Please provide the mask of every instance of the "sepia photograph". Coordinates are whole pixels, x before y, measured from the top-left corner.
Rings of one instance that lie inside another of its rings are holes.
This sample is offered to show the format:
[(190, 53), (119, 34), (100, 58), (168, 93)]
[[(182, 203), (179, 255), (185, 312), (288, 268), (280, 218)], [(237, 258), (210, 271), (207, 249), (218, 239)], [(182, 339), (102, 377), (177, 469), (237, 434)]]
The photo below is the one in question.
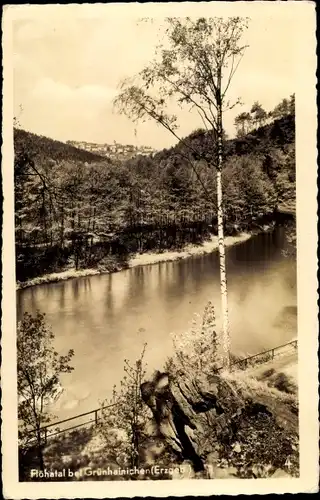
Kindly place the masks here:
[(143, 492), (155, 496), (222, 492), (253, 493), (308, 491), (317, 491), (318, 458), (317, 377), (316, 187), (315, 14), (312, 2), (263, 2), (30, 5), (4, 6), (4, 91), (3, 152), (4, 220), (3, 281), (7, 302), (3, 304), (4, 354), (4, 424), (9, 426), (2, 453), (7, 461), (3, 473), (16, 478), (15, 487), (30, 498), (74, 498), (76, 492), (126, 497)]

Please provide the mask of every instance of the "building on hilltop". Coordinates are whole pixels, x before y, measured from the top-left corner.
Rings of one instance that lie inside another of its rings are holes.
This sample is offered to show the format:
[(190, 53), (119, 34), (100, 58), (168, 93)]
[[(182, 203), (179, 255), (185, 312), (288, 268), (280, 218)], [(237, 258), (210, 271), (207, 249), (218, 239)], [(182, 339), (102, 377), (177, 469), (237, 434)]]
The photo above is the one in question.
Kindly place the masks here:
[(77, 148), (103, 156), (107, 156), (108, 158), (117, 160), (121, 161), (125, 161), (134, 157), (138, 155), (152, 155), (156, 152), (153, 148), (148, 146), (144, 146), (124, 145), (116, 142), (115, 140), (113, 144), (100, 144), (83, 141), (72, 141), (70, 140), (66, 143)]

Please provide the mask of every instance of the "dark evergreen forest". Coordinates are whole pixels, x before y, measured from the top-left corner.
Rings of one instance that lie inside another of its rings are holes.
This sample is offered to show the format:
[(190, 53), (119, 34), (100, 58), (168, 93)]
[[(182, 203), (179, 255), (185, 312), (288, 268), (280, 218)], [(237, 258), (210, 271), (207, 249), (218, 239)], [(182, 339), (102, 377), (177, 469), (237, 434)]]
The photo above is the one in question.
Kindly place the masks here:
[[(115, 162), (59, 142), (14, 128), (14, 152), (16, 265), (16, 279), (21, 281), (47, 273), (70, 268), (98, 267), (103, 270), (115, 270), (125, 267), (130, 253), (178, 249), (189, 243), (200, 243), (217, 232), (216, 221), (216, 176), (210, 164), (216, 153), (214, 137), (211, 131), (197, 130), (170, 149), (165, 149), (152, 156), (138, 156), (124, 163)], [(290, 108), (268, 124), (240, 133), (233, 139), (225, 141), (224, 155), (226, 160), (223, 175), (225, 230), (227, 235), (234, 235), (244, 231), (255, 231), (275, 220), (279, 205), (295, 200), (295, 117)]]

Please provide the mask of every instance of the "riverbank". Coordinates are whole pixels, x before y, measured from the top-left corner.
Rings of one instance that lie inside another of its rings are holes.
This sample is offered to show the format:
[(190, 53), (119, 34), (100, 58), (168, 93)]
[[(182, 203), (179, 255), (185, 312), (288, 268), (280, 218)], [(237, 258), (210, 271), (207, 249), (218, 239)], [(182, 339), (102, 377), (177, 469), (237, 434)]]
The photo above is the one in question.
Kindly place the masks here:
[[(170, 262), (185, 259), (194, 256), (208, 254), (218, 250), (218, 236), (212, 236), (210, 240), (204, 242), (200, 245), (188, 245), (181, 250), (173, 251), (163, 251), (162, 253), (152, 252), (134, 255), (128, 262), (128, 268), (136, 267), (164, 262)], [(111, 271), (104, 269), (95, 268), (81, 269), (76, 270), (72, 268), (59, 272), (52, 273), (30, 279), (23, 282), (17, 282), (16, 288), (17, 290), (38, 285), (58, 282), (71, 279), (110, 273), (111, 272), (117, 272), (126, 268), (120, 267)], [(225, 241), (226, 248), (246, 241), (253, 236), (251, 233), (242, 233), (236, 236), (226, 236)]]
[[(134, 267), (159, 263), (162, 262), (166, 262), (175, 261), (198, 255), (204, 255), (213, 252), (218, 249), (218, 236), (212, 236), (210, 240), (204, 242), (200, 245), (187, 245), (183, 250), (177, 251), (165, 251), (162, 253), (148, 253), (137, 255), (129, 261), (129, 267)], [(235, 245), (243, 242), (249, 239), (253, 235), (250, 233), (242, 233), (236, 236), (229, 236), (225, 237), (225, 243), (226, 247)]]

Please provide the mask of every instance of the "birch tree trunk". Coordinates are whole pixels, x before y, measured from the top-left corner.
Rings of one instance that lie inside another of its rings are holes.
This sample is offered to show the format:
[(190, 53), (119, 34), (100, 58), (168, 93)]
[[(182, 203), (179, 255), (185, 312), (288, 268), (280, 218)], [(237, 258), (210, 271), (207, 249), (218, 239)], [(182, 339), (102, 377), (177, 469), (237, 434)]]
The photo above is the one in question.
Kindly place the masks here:
[(226, 268), (225, 247), (224, 234), (223, 221), (222, 190), (221, 171), (218, 167), (217, 172), (217, 188), (218, 210), (217, 214), (218, 224), (218, 242), (219, 256), (220, 278), (221, 305), (222, 315), (222, 320), (223, 336), (222, 340), (224, 357), (224, 365), (229, 369), (230, 361), (230, 340), (229, 323), (228, 302), (227, 287)]
[(223, 154), (223, 135), (222, 112), (221, 81), (221, 64), (218, 65), (217, 86), (217, 141), (218, 145), (217, 152), (217, 212), (218, 234), (219, 265), (220, 271), (220, 285), (221, 301), (222, 323), (223, 364), (228, 370), (230, 365), (230, 338), (229, 323), (228, 300), (227, 287), (226, 264), (225, 250), (224, 229), (224, 216), (223, 203), (222, 180)]

